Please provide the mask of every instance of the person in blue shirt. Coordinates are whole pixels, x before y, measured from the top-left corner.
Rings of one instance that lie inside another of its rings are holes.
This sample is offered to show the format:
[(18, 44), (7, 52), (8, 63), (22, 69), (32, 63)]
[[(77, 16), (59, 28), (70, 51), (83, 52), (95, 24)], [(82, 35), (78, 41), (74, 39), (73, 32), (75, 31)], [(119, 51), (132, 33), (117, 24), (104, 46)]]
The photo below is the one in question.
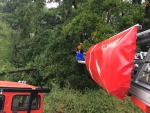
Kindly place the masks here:
[(84, 56), (82, 47), (82, 43), (81, 43), (77, 46), (76, 51), (77, 55), (76, 56), (76, 60), (84, 60)]

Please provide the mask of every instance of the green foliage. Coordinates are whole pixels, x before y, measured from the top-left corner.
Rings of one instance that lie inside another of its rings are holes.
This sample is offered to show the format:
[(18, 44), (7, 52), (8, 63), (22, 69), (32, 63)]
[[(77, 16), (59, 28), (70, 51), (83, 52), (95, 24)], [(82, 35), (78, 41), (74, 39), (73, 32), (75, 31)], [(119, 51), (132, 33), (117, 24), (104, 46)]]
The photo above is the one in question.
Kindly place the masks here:
[(130, 97), (126, 97), (126, 99), (125, 101), (119, 100), (114, 97), (113, 97), (101, 88), (95, 90), (93, 89), (85, 89), (83, 94), (80, 91), (72, 89), (69, 85), (62, 89), (61, 89), (55, 84), (53, 84), (52, 87), (51, 93), (49, 94), (45, 94), (44, 103), (44, 113), (84, 113), (142, 113), (142, 111), (138, 108), (130, 101)]
[(144, 19), (144, 8), (141, 6), (137, 4), (133, 5), (128, 3), (122, 3), (122, 5), (118, 8), (121, 8), (122, 12), (122, 14), (123, 15), (119, 16), (120, 15), (118, 11), (117, 17), (119, 18), (116, 18), (118, 22), (119, 19), (120, 21), (118, 24), (118, 28), (116, 29), (121, 30), (122, 30), (126, 29), (131, 26), (136, 24), (140, 22), (138, 21), (143, 21)]
[[(63, 26), (63, 32), (65, 35), (67, 34), (71, 37), (75, 35), (77, 37), (82, 34), (84, 35), (83, 40), (87, 40), (85, 41), (91, 43), (91, 45), (99, 42), (127, 28), (138, 23), (138, 21), (142, 20), (143, 22), (144, 18), (144, 8), (141, 6), (137, 4), (134, 5), (129, 3), (129, 2), (117, 0), (113, 1), (115, 0), (108, 1), (108, 0), (103, 1), (97, 0), (88, 0), (87, 4), (78, 5), (78, 9), (76, 11), (72, 11), (73, 15), (74, 13), (74, 18), (69, 22)], [(84, 46), (86, 51), (87, 49), (88, 48), (90, 47), (83, 44), (83, 48)]]
[(11, 63), (9, 61), (11, 57), (11, 53), (12, 49), (11, 46), (12, 48), (11, 41), (12, 41), (11, 36), (12, 31), (7, 24), (1, 21), (0, 22), (0, 54), (1, 52), (0, 57), (0, 72), (6, 71), (7, 70), (11, 67)]
[[(109, 95), (93, 82), (90, 77), (84, 65), (77, 64), (75, 60), (75, 55), (73, 53), (77, 46), (81, 37), (83, 38), (83, 42), (82, 46), (85, 52), (87, 51), (89, 47), (96, 43), (100, 42), (129, 27), (138, 23), (142, 23), (144, 29), (149, 28), (149, 12), (145, 13), (145, 8), (136, 0), (133, 5), (127, 1), (119, 0), (55, 0), (59, 3), (59, 7), (55, 9), (49, 9), (45, 7), (42, 0), (36, 0), (32, 3), (31, 0), (0, 0), (0, 48), (1, 55), (0, 56), (0, 72), (6, 71), (7, 75), (5, 78), (13, 81), (24, 80), (31, 84), (42, 87), (44, 86), (51, 87), (54, 82), (59, 86), (53, 86), (53, 90), (49, 96), (47, 95), (45, 104), (46, 106), (44, 112), (53, 113), (57, 112), (78, 113), (95, 113), (99, 112), (103, 113), (130, 113), (135, 111), (140, 112), (137, 108), (128, 101), (121, 102)], [(36, 71), (28, 71), (19, 73), (15, 73), (10, 76), (8, 72), (13, 69), (17, 69), (19, 68), (36, 68)], [(79, 88), (81, 92), (74, 90)], [(66, 84), (71, 86), (66, 88)], [(85, 88), (90, 88), (86, 92)]]
[[(148, 23), (149, 19), (144, 17), (144, 9), (142, 5), (138, 4), (132, 4), (126, 1), (114, 0), (71, 0), (64, 0), (62, 1), (58, 0), (55, 2), (59, 2), (59, 7), (55, 9), (49, 9), (44, 6), (43, 1), (37, 1), (32, 2), (29, 0), (22, 0), (24, 1), (16, 0), (7, 0), (9, 1), (0, 0), (1, 5), (0, 12), (1, 16), (1, 20), (8, 24), (13, 30), (9, 38), (8, 42), (11, 46), (9, 50), (6, 53), (10, 51), (8, 63), (5, 63), (8, 69), (15, 68), (34, 68), (38, 69), (34, 72), (29, 72), (15, 73), (14, 76), (16, 77), (7, 77), (16, 81), (20, 79), (28, 80), (28, 84), (29, 83), (42, 87), (45, 85), (50, 86), (51, 82), (57, 83), (62, 87), (64, 86), (67, 80), (74, 88), (84, 89), (86, 86), (91, 88), (96, 86), (90, 78), (85, 66), (77, 64), (75, 60), (75, 56), (73, 53), (77, 46), (81, 37), (83, 38), (83, 42), (82, 46), (85, 52), (87, 51), (90, 46), (104, 40), (125, 29), (135, 24), (140, 21), (144, 23)], [(3, 53), (4, 57), (7, 55)], [(76, 83), (78, 80), (79, 84)], [(5, 47), (4, 45), (1, 46)], [(29, 75), (30, 77), (26, 76)], [(17, 76), (20, 75), (20, 77)]]
[(85, 52), (86, 51), (90, 48), (88, 47), (90, 47), (93, 45), (89, 42), (91, 41), (85, 40), (84, 41), (82, 45), (82, 49), (83, 47)]

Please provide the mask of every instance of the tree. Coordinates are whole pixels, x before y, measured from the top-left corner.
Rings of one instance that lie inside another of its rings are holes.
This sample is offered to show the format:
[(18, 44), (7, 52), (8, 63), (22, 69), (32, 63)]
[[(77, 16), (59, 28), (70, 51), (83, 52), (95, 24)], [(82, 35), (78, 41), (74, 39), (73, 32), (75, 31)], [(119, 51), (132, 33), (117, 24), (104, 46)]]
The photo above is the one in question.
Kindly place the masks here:
[(35, 71), (22, 73), (18, 73), (14, 74), (15, 76), (21, 74), (21, 77), (14, 77), (13, 80), (26, 79), (28, 80), (29, 77), (24, 75), (30, 75), (32, 76), (29, 82), (35, 85), (40, 85), (42, 88), (45, 84), (49, 85), (51, 82), (56, 82), (63, 86), (65, 81), (72, 83), (74, 87), (76, 82), (77, 81), (82, 84), (76, 84), (80, 87), (85, 87), (84, 83), (89, 83), (88, 85), (94, 83), (91, 81), (90, 83), (89, 75), (86, 70), (86, 67), (82, 65), (78, 65), (75, 60), (75, 55), (72, 54), (72, 51), (75, 50), (78, 43), (83, 41), (83, 45), (84, 51), (87, 51), (90, 46), (104, 40), (121, 31), (131, 26), (136, 24), (140, 21), (145, 24), (145, 18), (148, 19), (145, 15), (144, 9), (141, 4), (138, 4), (138, 1), (133, 3), (121, 0), (62, 0), (54, 0), (59, 3), (58, 7), (53, 9), (49, 9), (44, 6), (43, 1), (35, 0), (32, 2), (29, 0), (7, 0), (9, 1), (0, 0), (1, 4), (0, 10), (2, 14), (1, 19), (11, 26), (10, 27), (13, 29), (11, 36), (13, 45), (11, 58), (9, 61), (14, 68), (29, 69), (36, 69)]
[(0, 72), (2, 72), (8, 70), (10, 69), (8, 68), (12, 68), (11, 63), (9, 62), (11, 58), (12, 45), (11, 40), (12, 42), (11, 35), (12, 31), (7, 24), (1, 21), (0, 22), (0, 54), (1, 52), (0, 57)]

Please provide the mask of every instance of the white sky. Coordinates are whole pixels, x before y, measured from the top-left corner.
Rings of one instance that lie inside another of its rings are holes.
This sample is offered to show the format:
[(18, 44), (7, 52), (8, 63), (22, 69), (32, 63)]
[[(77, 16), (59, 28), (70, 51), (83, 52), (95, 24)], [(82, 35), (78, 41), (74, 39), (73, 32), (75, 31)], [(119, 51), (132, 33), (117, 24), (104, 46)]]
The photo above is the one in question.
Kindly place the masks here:
[[(56, 0), (54, 0), (50, 3), (48, 3), (45, 5), (49, 8), (54, 8), (58, 7), (59, 4), (57, 2), (53, 2)], [(142, 0), (142, 2), (145, 2), (145, 0)], [(45, 1), (47, 2), (48, 0)], [(62, 1), (63, 0), (61, 0), (61, 1)]]
[(50, 3), (47, 3), (48, 0), (46, 0), (46, 4), (47, 2), (46, 6), (49, 8), (54, 8), (58, 7), (59, 4), (56, 2), (54, 2), (54, 0)]
[(52, 3), (48, 3), (45, 5), (49, 8), (56, 8), (59, 4), (55, 2), (50, 2)]

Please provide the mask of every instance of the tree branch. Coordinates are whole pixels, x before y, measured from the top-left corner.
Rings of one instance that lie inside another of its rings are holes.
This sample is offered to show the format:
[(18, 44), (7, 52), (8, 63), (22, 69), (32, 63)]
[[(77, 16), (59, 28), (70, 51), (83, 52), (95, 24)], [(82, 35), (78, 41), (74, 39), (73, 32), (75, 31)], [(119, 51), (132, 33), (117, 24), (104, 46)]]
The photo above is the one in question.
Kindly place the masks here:
[(11, 74), (12, 73), (25, 72), (34, 71), (38, 69), (36, 68), (28, 68), (30, 69), (26, 68), (21, 68), (23, 69), (11, 70), (7, 72), (2, 72), (1, 71), (0, 76), (6, 75), (7, 73)]

